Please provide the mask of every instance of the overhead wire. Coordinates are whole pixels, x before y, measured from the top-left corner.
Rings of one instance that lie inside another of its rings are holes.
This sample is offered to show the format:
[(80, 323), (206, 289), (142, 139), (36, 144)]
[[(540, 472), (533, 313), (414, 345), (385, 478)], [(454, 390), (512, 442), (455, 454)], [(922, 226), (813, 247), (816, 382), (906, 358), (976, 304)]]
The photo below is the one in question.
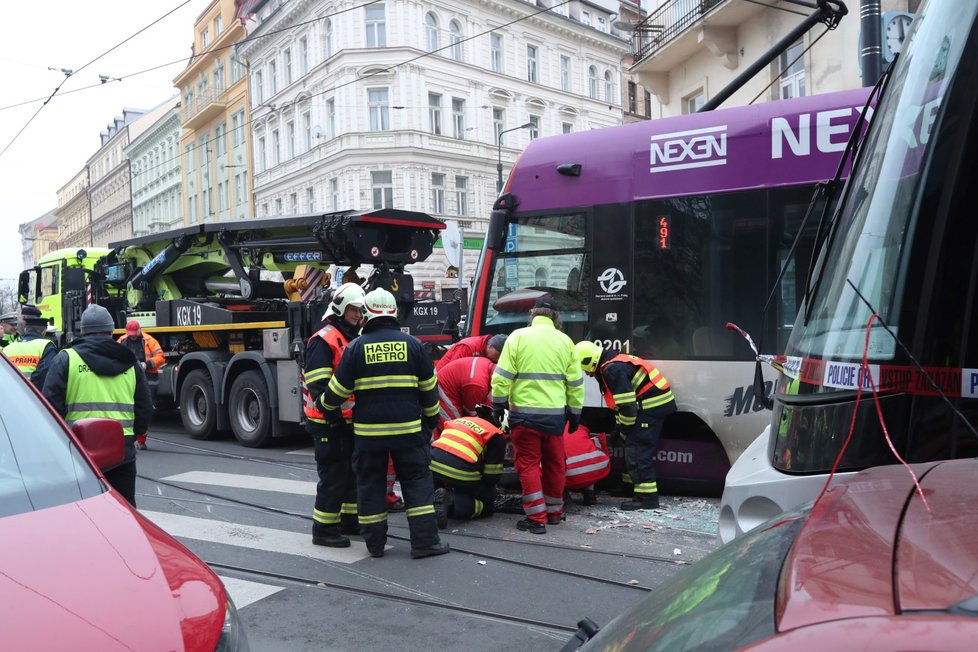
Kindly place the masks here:
[(71, 77), (83, 70), (148, 29), (152, 27), (178, 10), (189, 3), (192, 0), (186, 0), (131, 35), (94, 58), (76, 69), (68, 70), (64, 70), (65, 77), (45, 100), (41, 105), (7, 144), (0, 153), (0, 159), (19, 138), (43, 109), (54, 97)]

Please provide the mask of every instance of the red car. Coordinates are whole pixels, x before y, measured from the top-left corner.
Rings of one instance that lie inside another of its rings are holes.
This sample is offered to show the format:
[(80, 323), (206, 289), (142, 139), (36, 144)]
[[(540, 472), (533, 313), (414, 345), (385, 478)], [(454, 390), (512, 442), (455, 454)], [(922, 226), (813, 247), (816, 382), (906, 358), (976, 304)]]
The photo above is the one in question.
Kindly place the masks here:
[(175, 539), (136, 512), (120, 495), (110, 488), (97, 468), (107, 468), (123, 460), (123, 433), (118, 421), (94, 419), (80, 421), (72, 432), (23, 376), (0, 354), (0, 590), (0, 650), (130, 650), (248, 651), (244, 628), (221, 581), (209, 567)]
[(829, 491), (814, 509), (810, 505), (778, 517), (727, 544), (656, 589), (637, 606), (614, 620), (583, 646), (581, 650), (751, 651), (905, 650), (954, 652), (978, 649), (978, 462), (972, 458), (914, 465), (927, 505), (916, 492), (909, 470), (899, 465), (872, 468), (856, 475)]

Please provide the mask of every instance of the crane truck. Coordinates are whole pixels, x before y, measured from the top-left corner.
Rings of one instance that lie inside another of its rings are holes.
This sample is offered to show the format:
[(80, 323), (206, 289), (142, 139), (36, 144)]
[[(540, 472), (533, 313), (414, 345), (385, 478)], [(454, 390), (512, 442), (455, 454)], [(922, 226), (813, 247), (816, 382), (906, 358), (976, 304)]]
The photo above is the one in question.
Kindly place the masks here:
[[(19, 284), (20, 303), (33, 303), (52, 321), (52, 336), (64, 346), (80, 335), (80, 316), (87, 304), (96, 303), (110, 310), (120, 335), (129, 319), (135, 319), (161, 343), (166, 359), (153, 389), (157, 403), (177, 406), (185, 429), (195, 439), (211, 439), (230, 430), (242, 445), (259, 448), (295, 431), (302, 418), (301, 373), (305, 343), (318, 328), (332, 294), (334, 275), (363, 284), (366, 290), (382, 287), (392, 292), (398, 302), (401, 327), (434, 348), (458, 340), (459, 304), (452, 301), (415, 301), (414, 280), (405, 267), (429, 258), (444, 223), (423, 213), (392, 209), (366, 212), (347, 211), (242, 221), (207, 223), (113, 243), (104, 250), (61, 250), (48, 255), (34, 268), (21, 272)], [(357, 274), (361, 267), (369, 271), (366, 280)]]

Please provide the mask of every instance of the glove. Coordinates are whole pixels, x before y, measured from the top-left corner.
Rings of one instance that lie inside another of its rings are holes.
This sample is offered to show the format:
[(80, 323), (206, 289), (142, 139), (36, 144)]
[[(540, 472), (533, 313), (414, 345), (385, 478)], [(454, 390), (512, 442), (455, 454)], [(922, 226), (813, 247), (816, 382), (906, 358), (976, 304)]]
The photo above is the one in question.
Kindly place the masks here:
[(497, 424), (502, 424), (505, 413), (505, 407), (494, 406), (492, 410), (492, 417), (493, 421)]
[(567, 433), (574, 433), (578, 428), (580, 424), (580, 419), (579, 415), (572, 413), (568, 412), (567, 416), (568, 426)]

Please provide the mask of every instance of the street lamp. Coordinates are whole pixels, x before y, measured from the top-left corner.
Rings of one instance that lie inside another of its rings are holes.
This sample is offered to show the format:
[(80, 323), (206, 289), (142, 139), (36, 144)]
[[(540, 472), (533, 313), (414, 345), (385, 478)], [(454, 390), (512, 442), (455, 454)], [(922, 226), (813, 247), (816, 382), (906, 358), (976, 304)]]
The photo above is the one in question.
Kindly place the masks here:
[(517, 127), (512, 128), (500, 131), (497, 137), (497, 193), (501, 191), (503, 187), (503, 181), (501, 155), (502, 136), (507, 133), (522, 129), (530, 128), (536, 125), (532, 122), (528, 122)]

